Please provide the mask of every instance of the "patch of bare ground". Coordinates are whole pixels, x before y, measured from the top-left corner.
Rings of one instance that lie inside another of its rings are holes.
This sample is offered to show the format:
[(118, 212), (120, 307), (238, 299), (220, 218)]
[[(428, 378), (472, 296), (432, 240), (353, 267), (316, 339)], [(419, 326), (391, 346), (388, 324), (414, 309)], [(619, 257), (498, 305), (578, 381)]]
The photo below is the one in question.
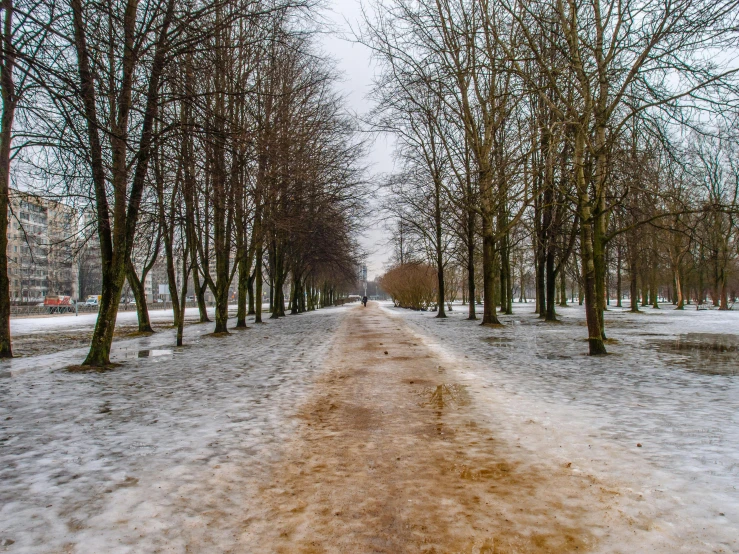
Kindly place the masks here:
[(253, 552), (303, 553), (331, 552), (372, 553), (539, 553), (584, 552), (593, 550), (617, 520), (612, 502), (617, 494), (566, 465), (534, 461), (523, 456), (517, 445), (505, 443), (480, 422), (479, 409), (466, 387), (454, 382), (454, 372), (440, 372), (440, 360), (402, 324), (372, 304), (366, 308), (357, 308), (346, 318), (329, 360), (332, 366), (317, 383), (317, 393), (300, 410), (301, 428), (293, 440), (285, 445), (285, 456), (273, 469), (270, 480), (263, 483), (246, 516), (238, 539)]
[(73, 373), (85, 373), (89, 372), (94, 373), (104, 373), (110, 371), (116, 370), (123, 365), (119, 363), (110, 363), (102, 366), (76, 365), (67, 366), (66, 371)]

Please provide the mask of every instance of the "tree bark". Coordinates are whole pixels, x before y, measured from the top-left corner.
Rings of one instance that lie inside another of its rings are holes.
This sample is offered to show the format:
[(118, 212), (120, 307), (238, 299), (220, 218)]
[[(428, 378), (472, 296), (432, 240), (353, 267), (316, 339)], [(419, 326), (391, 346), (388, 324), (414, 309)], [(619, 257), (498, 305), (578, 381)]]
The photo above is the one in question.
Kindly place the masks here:
[(10, 172), (12, 131), (17, 101), (13, 74), (15, 66), (15, 50), (12, 39), (13, 0), (3, 0), (2, 7), (4, 12), (2, 47), (4, 52), (0, 64), (0, 84), (2, 88), (2, 109), (0, 135), (0, 358), (12, 358), (10, 319), (11, 310), (10, 301), (7, 248), (8, 242), (8, 224)]
[(618, 246), (617, 253), (617, 286), (616, 284), (617, 292), (617, 307), (622, 307), (622, 253), (621, 246)]
[(602, 251), (597, 256), (594, 249), (601, 244), (595, 244), (595, 228), (597, 224), (593, 214), (585, 176), (585, 131), (582, 126), (578, 126), (576, 133), (573, 161), (580, 217), (582, 272), (586, 318), (588, 333), (589, 355), (602, 355), (606, 353), (601, 324), (601, 314), (598, 313), (601, 307), (598, 297), (596, 267), (596, 258), (602, 255)]
[(555, 253), (553, 247), (547, 248), (546, 263), (546, 296), (545, 321), (553, 322), (557, 322), (555, 305), (556, 303), (556, 284), (555, 261)]
[[(151, 326), (145, 291), (142, 280), (139, 279), (133, 264), (129, 259), (127, 271), (127, 278), (133, 292), (136, 303), (137, 316), (138, 320), (138, 331), (142, 333), (153, 333), (154, 331)], [(145, 279), (147, 272), (144, 272), (143, 279)]]
[(684, 301), (682, 287), (680, 272), (677, 266), (673, 269), (674, 274), (675, 286), (675, 295), (677, 300), (676, 305), (676, 310), (684, 310)]
[(639, 302), (638, 279), (638, 275), (634, 252), (629, 252), (631, 259), (629, 263), (630, 277), (630, 312), (637, 313), (639, 312)]
[(560, 275), (560, 301), (559, 305), (562, 307), (567, 307), (567, 303), (566, 276), (564, 269), (562, 268), (559, 273)]
[(442, 192), (440, 179), (435, 175), (434, 182), (434, 213), (435, 235), (435, 253), (437, 273), (437, 305), (438, 305), (436, 318), (446, 318), (445, 307), (445, 291), (444, 266), (442, 242), (443, 232), (442, 226), (441, 197)]

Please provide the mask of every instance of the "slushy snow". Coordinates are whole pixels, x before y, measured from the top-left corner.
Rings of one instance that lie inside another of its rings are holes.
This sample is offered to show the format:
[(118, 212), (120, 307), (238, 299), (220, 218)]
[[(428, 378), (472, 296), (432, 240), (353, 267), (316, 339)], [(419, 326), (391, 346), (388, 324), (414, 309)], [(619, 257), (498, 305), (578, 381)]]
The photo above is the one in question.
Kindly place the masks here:
[[(112, 359), (124, 365), (106, 373), (69, 373), (64, 368), (82, 361), (85, 348), (0, 363), (0, 546), (11, 552), (187, 552), (207, 543), (210, 551), (227, 551), (248, 527), (244, 520), (260, 486), (299, 425), (294, 413), (312, 395), (314, 378), (330, 364), (327, 356), (347, 308), (331, 308), (256, 325), (225, 338), (208, 336), (213, 325), (187, 325), (184, 348), (174, 348), (174, 330), (115, 342)], [(651, 310), (637, 316), (614, 308), (606, 314), (610, 356), (588, 358), (583, 310), (576, 306), (559, 309), (564, 323), (546, 324), (536, 319), (532, 304), (514, 304), (515, 315), (501, 317), (506, 327), (493, 330), (465, 320), (466, 308), (457, 305), (447, 321), (435, 319), (434, 314), (396, 309), (385, 303), (387, 312), (407, 322), (420, 339), (444, 360), (439, 379), (468, 386), (480, 422), (500, 438), (520, 447), (521, 455), (558, 462), (593, 478), (619, 495), (619, 513), (640, 535), (645, 552), (739, 552), (739, 380), (736, 353), (685, 352), (668, 348), (682, 335), (733, 334), (739, 327), (739, 312)], [(17, 333), (49, 333), (62, 328), (91, 328), (94, 315), (12, 320)], [(618, 544), (602, 545), (602, 551), (619, 551)]]
[(665, 544), (673, 544), (683, 552), (739, 552), (739, 353), (729, 351), (718, 355), (666, 350), (681, 336), (692, 334), (709, 339), (712, 334), (739, 333), (739, 312), (704, 311), (645, 308), (641, 314), (630, 314), (627, 309), (611, 308), (606, 314), (606, 330), (611, 342), (608, 357), (587, 357), (587, 331), (582, 307), (558, 308), (563, 323), (548, 324), (537, 319), (533, 304), (514, 304), (514, 316), (499, 315), (504, 328), (483, 328), (478, 321), (466, 321), (467, 306), (455, 306), (448, 320), (435, 319), (435, 313), (403, 310), (384, 305), (386, 310), (405, 319), (426, 343), (459, 369), (465, 382), (476, 389), (478, 402), (490, 407), (488, 420), (493, 430), (529, 449), (532, 456), (559, 459), (614, 486), (626, 489), (634, 501), (632, 513), (625, 513), (639, 529), (656, 519), (662, 528), (649, 528), (653, 547), (662, 552)]
[[(276, 455), (279, 445), (294, 432), (296, 424), (289, 415), (311, 393), (311, 381), (321, 368), (345, 309), (334, 308), (267, 322), (224, 338), (205, 335), (213, 325), (186, 326), (185, 348), (173, 348), (174, 331), (161, 332), (149, 337), (118, 342), (111, 360), (125, 362), (121, 368), (102, 373), (71, 373), (57, 367), (31, 366), (34, 358), (15, 360), (5, 365), (19, 365), (22, 370), (12, 375), (7, 369), (0, 383), (0, 545), (10, 543), (11, 552), (129, 552), (182, 551), (202, 533), (207, 533), (209, 544), (228, 546), (235, 529), (207, 525), (223, 511), (233, 513), (249, 503), (249, 492), (263, 474), (259, 469)], [(81, 363), (83, 351), (51, 356), (72, 363)]]

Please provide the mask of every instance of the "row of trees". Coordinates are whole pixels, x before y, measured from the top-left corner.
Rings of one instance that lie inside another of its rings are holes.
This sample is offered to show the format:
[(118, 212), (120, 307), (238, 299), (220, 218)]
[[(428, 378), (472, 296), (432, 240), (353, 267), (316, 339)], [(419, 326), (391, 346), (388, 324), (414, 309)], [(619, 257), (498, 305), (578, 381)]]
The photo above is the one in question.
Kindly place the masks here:
[[(737, 1), (733, 0), (586, 0), (582, 2), (553, 0), (397, 0), (376, 2), (357, 38), (372, 49), (381, 68), (373, 93), (377, 103), (373, 122), (377, 129), (397, 136), (399, 171), (387, 179), (386, 207), (393, 228), (397, 263), (423, 260), (436, 266), (439, 317), (445, 317), (446, 279), (450, 265), (466, 269), (465, 295), (483, 298), (482, 324), (499, 324), (497, 309), (511, 314), (514, 290), (531, 267), (539, 315), (553, 321), (567, 275), (578, 283), (585, 304), (590, 355), (606, 353), (604, 318), (611, 268), (627, 271), (634, 298), (638, 287), (655, 295), (663, 280), (658, 267), (668, 258), (673, 289), (683, 298), (689, 264), (713, 267), (714, 300), (726, 304), (728, 277), (737, 254), (736, 210), (739, 181), (736, 169), (737, 122), (737, 67), (735, 58)], [(469, 318), (476, 319), (475, 302), (469, 302)]]
[(86, 365), (107, 366), (121, 293), (127, 281), (136, 295), (140, 330), (151, 331), (142, 283), (158, 257), (165, 259), (179, 345), (182, 341), (187, 283), (192, 282), (204, 322), (206, 289), (215, 297), (215, 333), (227, 333), (229, 290), (235, 280), (238, 291), (237, 327), (245, 327), (248, 312), (261, 322), (263, 282), (271, 283), (273, 319), (285, 315), (284, 285), (291, 281), (290, 305), (295, 313), (333, 302), (341, 287), (354, 282), (358, 251), (353, 236), (361, 215), (363, 190), (362, 145), (335, 89), (336, 76), (315, 47), (311, 0), (218, 0), (214, 2), (162, 0), (94, 2), (83, 0), (18, 0), (3, 2), (2, 129), (0, 155), (0, 212), (5, 218), (0, 227), (0, 355), (11, 356), (6, 258), (7, 192), (11, 177), (78, 206), (99, 246), (102, 260), (102, 301)]

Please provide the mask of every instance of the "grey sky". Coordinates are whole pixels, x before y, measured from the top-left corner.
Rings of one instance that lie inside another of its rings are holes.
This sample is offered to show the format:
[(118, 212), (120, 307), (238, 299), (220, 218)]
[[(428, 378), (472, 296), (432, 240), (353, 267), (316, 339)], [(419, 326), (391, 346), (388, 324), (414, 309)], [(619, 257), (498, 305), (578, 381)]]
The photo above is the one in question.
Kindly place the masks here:
[[(370, 89), (374, 72), (370, 52), (366, 47), (343, 39), (335, 35), (325, 35), (322, 42), (327, 53), (337, 60), (339, 69), (344, 78), (340, 86), (347, 99), (349, 108), (361, 116), (369, 110), (370, 106), (366, 97)], [(369, 226), (361, 242), (363, 246), (369, 253), (367, 260), (369, 278), (373, 279), (383, 273), (383, 268), (391, 252), (386, 245), (387, 236), (379, 226), (375, 224)], [(327, 16), (333, 23), (339, 34), (348, 33), (347, 21), (353, 26), (358, 26), (361, 15), (360, 1), (356, 0), (330, 0)], [(393, 169), (392, 148), (391, 140), (386, 137), (379, 137), (374, 142), (367, 157), (373, 174), (388, 172)]]

